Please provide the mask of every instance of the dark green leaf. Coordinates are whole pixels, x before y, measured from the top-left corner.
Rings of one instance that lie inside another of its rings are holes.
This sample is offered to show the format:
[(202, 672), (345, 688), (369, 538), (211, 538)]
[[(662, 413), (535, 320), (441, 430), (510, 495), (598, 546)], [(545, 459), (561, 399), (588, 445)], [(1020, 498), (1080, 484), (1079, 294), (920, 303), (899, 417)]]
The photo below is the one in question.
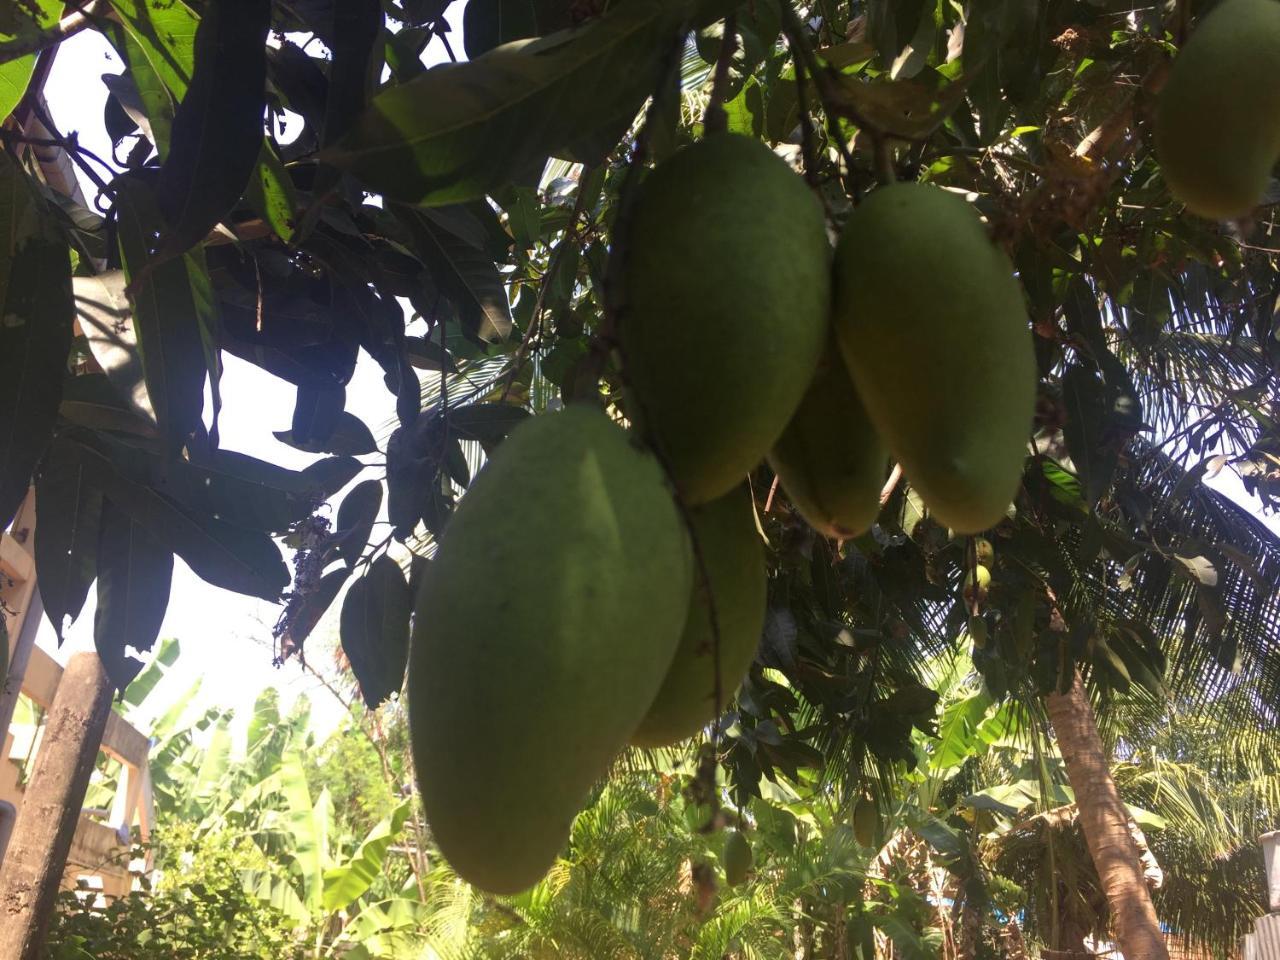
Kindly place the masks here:
[(287, 243), (295, 238), (295, 214), (297, 203), (293, 182), (271, 145), (263, 140), (256, 167), (248, 182), (245, 196), (250, 205), (271, 227), (276, 236)]
[(109, 500), (103, 506), (97, 564), (98, 576), (98, 599), (94, 622), (95, 645), (109, 675), (118, 688), (126, 688), (142, 667), (141, 662), (127, 655), (126, 647), (141, 651), (150, 650), (158, 636), (169, 600), (173, 563), (173, 554), (154, 538), (144, 526)]
[[(377, 95), (352, 130), (321, 158), (350, 172), (387, 197), (409, 203), (437, 205), (480, 198), (505, 184), (532, 162), (570, 148), (582, 132), (628, 124), (656, 84), (663, 57), (683, 13), (681, 5), (650, 0), (637, 0), (619, 6), (583, 27), (557, 33), (525, 45), (505, 45), (467, 63), (437, 67), (406, 83)], [(604, 158), (579, 156), (585, 162), (597, 163)]]
[(161, 433), (172, 451), (180, 449), (201, 423), (207, 363), (196, 296), (193, 286), (193, 274), (202, 271), (190, 256), (157, 263), (152, 260), (152, 242), (164, 225), (151, 192), (143, 182), (125, 176), (117, 181), (120, 247), (126, 275), (132, 288), (133, 319), (150, 401)]
[[(466, 240), (450, 229), (451, 219), (434, 211), (419, 211), (397, 205), (393, 208), (397, 217), (408, 227), (414, 250), (426, 267), (437, 287), (457, 308), (464, 329), (474, 338), (485, 341), (504, 340), (511, 331), (511, 314), (507, 294), (500, 275), (489, 254)], [(465, 215), (467, 211), (459, 209), (457, 214)]]
[(549, 0), (468, 0), (464, 11), (463, 40), (468, 59), (474, 60), (495, 47), (516, 40), (533, 37), (568, 28), (572, 25), (570, 5)]
[(511, 430), (531, 415), (527, 410), (507, 404), (474, 404), (449, 410), (449, 428), (462, 438), (480, 442), (488, 448), (504, 439)]
[(359, 559), (367, 544), (383, 500), (382, 484), (376, 480), (366, 480), (356, 485), (343, 500), (338, 510), (334, 535), (339, 556), (351, 567)]
[(116, 270), (89, 277), (75, 277), (72, 281), (77, 319), (94, 358), (127, 409), (141, 421), (154, 428), (156, 424), (155, 412), (147, 392), (142, 360), (131, 310), (125, 291), (126, 281), (123, 271)]
[(301, 384), (297, 390), (292, 426), (289, 432), (291, 445), (301, 448), (312, 446), (318, 449), (325, 449), (337, 427), (345, 404), (345, 388), (340, 385), (326, 388), (319, 388)]
[(194, 64), (190, 82), (174, 116), (169, 153), (161, 168), (156, 187), (156, 198), (169, 227), (161, 250), (170, 255), (180, 254), (203, 240), (238, 202), (259, 162), (263, 144), (266, 72), (265, 45), (270, 16), (270, 0), (212, 0), (206, 3), (194, 40)]
[(1118, 461), (1118, 453), (1106, 442), (1107, 414), (1104, 385), (1091, 368), (1076, 363), (1068, 368), (1062, 379), (1063, 399), (1067, 414), (1067, 420), (1063, 427), (1064, 438), (1077, 474), (1080, 478), (1084, 496), (1090, 504), (1096, 503), (1110, 486)]
[(117, 507), (142, 524), (155, 539), (181, 557), (199, 577), (215, 585), (244, 594), (275, 601), (288, 583), (289, 576), (277, 547), (266, 534), (242, 529), (210, 517), (196, 517), (157, 492), (122, 475), (102, 453), (80, 444), (60, 439), (55, 441), (55, 448), (65, 446), (64, 455), (79, 461)]
[(319, 621), (332, 604), (350, 574), (349, 568), (344, 567), (326, 574), (310, 590), (305, 596), (288, 623), (286, 631), (281, 637), (281, 644), (291, 652), (299, 652)]
[(294, 439), (293, 431), (275, 431), (274, 436), (280, 441), (303, 451), (313, 453), (327, 452), (345, 456), (355, 456), (373, 453), (377, 450), (376, 442), (371, 431), (365, 424), (352, 414), (342, 410), (327, 440), (321, 442), (313, 439), (306, 442), (299, 442)]
[(67, 617), (74, 621), (81, 611), (90, 586), (95, 576), (99, 537), (99, 524), (103, 501), (101, 490), (80, 459), (69, 455), (66, 445), (54, 444), (36, 481), (36, 506), (40, 521), (36, 534), (35, 557), (41, 597), (46, 614), (60, 641)]
[(365, 575), (351, 586), (343, 602), (340, 626), (342, 646), (360, 686), (364, 700), (370, 708), (375, 707), (401, 688), (407, 661), (412, 596), (399, 565), (385, 554), (374, 561)]
[(418, 369), (434, 371), (446, 370), (451, 373), (457, 373), (457, 367), (448, 353), (441, 345), (424, 337), (406, 337), (405, 344), (406, 353), (411, 364)]
[(382, 63), (382, 57), (372, 55), (381, 36), (384, 17), (380, 3), (369, 0), (334, 0), (332, 57), (328, 75), (328, 89), (322, 142), (327, 145), (336, 141), (347, 132), (366, 105), (370, 93), (379, 79), (377, 73)]
[(359, 461), (351, 457), (337, 456), (320, 460), (301, 471), (301, 477), (321, 500), (327, 499), (337, 492), (358, 475), (364, 467)]
[(61, 415), (75, 424), (93, 429), (124, 433), (155, 440), (158, 436), (153, 422), (148, 422), (127, 406), (107, 376), (101, 373), (88, 373), (69, 378), (65, 384), (60, 410)]
[(37, 463), (48, 444), (57, 415), (72, 338), (73, 309), (70, 288), (70, 255), (22, 173), (6, 153), (0, 151), (0, 410), (0, 529), (5, 529), (25, 497)]

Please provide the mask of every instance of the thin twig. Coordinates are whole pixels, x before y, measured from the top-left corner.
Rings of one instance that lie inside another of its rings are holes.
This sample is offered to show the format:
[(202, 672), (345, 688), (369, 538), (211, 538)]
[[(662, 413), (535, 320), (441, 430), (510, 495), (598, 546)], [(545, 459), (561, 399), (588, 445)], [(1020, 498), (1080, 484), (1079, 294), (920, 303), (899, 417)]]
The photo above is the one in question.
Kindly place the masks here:
[(763, 510), (765, 514), (769, 513), (777, 490), (778, 490), (780, 478), (775, 475), (769, 490)]
[(899, 462), (894, 467), (880, 494), (879, 502), (881, 509), (887, 504), (903, 474), (902, 466)]

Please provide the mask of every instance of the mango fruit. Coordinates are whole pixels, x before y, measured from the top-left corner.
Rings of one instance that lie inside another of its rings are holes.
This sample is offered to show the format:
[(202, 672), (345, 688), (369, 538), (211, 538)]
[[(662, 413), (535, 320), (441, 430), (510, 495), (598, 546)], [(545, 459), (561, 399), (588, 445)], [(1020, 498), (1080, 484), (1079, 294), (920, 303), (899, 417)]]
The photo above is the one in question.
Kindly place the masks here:
[(704, 503), (730, 492), (759, 463), (785, 428), (809, 384), (828, 329), (830, 251), (820, 207), (800, 176), (759, 140), (732, 134), (715, 134), (678, 151), (656, 167), (640, 187), (625, 242), (619, 331), (624, 375), (632, 401), (630, 413), (665, 456), (680, 494), (688, 504)]
[(723, 852), (723, 863), (726, 883), (730, 886), (737, 886), (745, 882), (753, 864), (753, 854), (749, 843), (744, 835), (738, 830), (728, 831), (725, 841)]
[(973, 207), (958, 195), (928, 184), (902, 183), (874, 190), (850, 215), (836, 249), (834, 269), (834, 323), (839, 345), (859, 395), (877, 431), (937, 520), (960, 533), (977, 533), (1000, 521), (1019, 486), (1034, 413), (1037, 370), (1023, 297), (1009, 260), (990, 240)]
[(1171, 192), (1194, 213), (1213, 219), (1242, 218), (1261, 202), (1273, 167), (1280, 158), (1280, 3), (1275, 0), (1224, 0), (1201, 21), (1175, 59), (1157, 106), (1155, 125), (1156, 154)]
[(694, 569), (688, 536), (658, 461), (599, 409), (572, 406), (528, 419), (515, 428), (474, 480), (448, 524), (416, 599), (407, 691), (412, 750), (425, 814), (441, 852), (461, 877), (490, 893), (509, 894), (528, 888), (543, 876), (565, 844), (575, 813), (640, 723), (667, 673), (686, 619)]
[(980, 588), (984, 589), (989, 587), (992, 577), (990, 570), (984, 565), (979, 564), (967, 573), (965, 579), (965, 584), (966, 588), (971, 588), (976, 584)]
[(812, 382), (793, 417), (767, 458), (793, 505), (816, 532), (828, 537), (847, 539), (863, 534), (875, 521), (880, 509), (879, 496), (884, 480), (888, 456), (853, 386), (843, 360), (833, 342), (822, 357)]
[[(745, 678), (757, 650), (763, 630), (766, 606), (767, 576), (763, 544), (756, 529), (750, 489), (744, 484), (727, 495), (690, 511), (691, 525), (707, 569), (720, 634), (719, 655), (722, 710)], [(691, 736), (716, 717), (714, 640), (711, 626), (709, 597), (695, 561), (692, 595), (682, 637), (666, 677), (645, 718), (630, 739), (635, 746), (654, 747), (672, 744)]]
[(853, 812), (853, 825), (854, 837), (860, 846), (870, 848), (876, 846), (876, 838), (879, 827), (879, 816), (874, 800), (867, 796), (863, 796), (858, 800)]

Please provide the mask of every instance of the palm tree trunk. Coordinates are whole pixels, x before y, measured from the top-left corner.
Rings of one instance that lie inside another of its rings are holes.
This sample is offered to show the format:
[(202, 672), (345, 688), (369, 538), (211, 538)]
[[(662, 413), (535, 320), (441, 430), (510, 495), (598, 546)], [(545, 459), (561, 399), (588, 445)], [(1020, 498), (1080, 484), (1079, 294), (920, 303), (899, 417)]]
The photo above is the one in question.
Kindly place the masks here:
[(1128, 826), (1129, 815), (1110, 774), (1109, 759), (1098, 732), (1094, 714), (1077, 671), (1068, 692), (1050, 694), (1045, 701), (1076, 800), (1083, 834), (1109, 905), (1117, 943), (1126, 960), (1168, 960), (1167, 947), (1147, 887), (1138, 849)]

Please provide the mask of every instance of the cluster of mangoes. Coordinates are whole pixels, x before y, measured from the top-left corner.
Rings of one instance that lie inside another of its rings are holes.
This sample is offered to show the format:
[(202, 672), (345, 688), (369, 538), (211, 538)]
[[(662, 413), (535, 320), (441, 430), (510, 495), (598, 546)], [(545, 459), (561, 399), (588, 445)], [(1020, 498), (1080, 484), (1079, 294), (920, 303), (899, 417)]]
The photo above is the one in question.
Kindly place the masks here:
[(1210, 218), (1228, 220), (1246, 217), (1263, 199), (1280, 154), (1280, 3), (1275, 0), (1225, 0), (1207, 15), (1178, 54), (1161, 95), (1156, 115), (1155, 142), (1162, 173), (1172, 192), (1194, 213)]
[[(538, 882), (563, 847), (575, 814), (623, 748), (675, 743), (704, 728), (746, 675), (763, 630), (767, 571), (747, 476), (767, 456), (799, 513), (823, 534), (850, 538), (874, 523), (891, 453), (940, 520), (960, 532), (981, 530), (1002, 518), (1019, 481), (1034, 402), (1036, 371), (1022, 296), (1010, 265), (965, 200), (934, 186), (907, 184), (878, 189), (854, 209), (833, 256), (823, 213), (804, 181), (770, 149), (754, 139), (717, 133), (660, 163), (642, 184), (626, 236), (619, 337), (631, 430), (593, 406), (574, 405), (524, 421), (498, 449), (464, 496), (424, 577), (417, 602), (408, 687), (414, 757), (424, 808), (440, 850), (463, 878), (495, 894), (519, 891)], [(736, 834), (726, 857), (735, 877), (745, 873), (743, 838)]]
[[(1000, 521), (1019, 483), (1034, 401), (1036, 370), (1022, 295), (1010, 264), (966, 200), (939, 187), (911, 183), (878, 188), (854, 208), (833, 251), (815, 196), (787, 164), (756, 140), (718, 133), (680, 151), (657, 167), (643, 184), (626, 237), (619, 334), (630, 431), (595, 407), (576, 406), (528, 420), (513, 432), (467, 491), (423, 580), (417, 604), (408, 691), (417, 779), (435, 839), (460, 876), (493, 893), (512, 893), (533, 885), (552, 864), (590, 790), (626, 745), (665, 745), (697, 733), (738, 686), (753, 659), (764, 617), (767, 570), (745, 477), (766, 457), (798, 512), (824, 536), (854, 537), (873, 524), (890, 455), (939, 521), (960, 533), (976, 533)], [(1280, 1), (1226, 0), (1198, 29), (1174, 65), (1157, 114), (1156, 145), (1169, 186), (1194, 212), (1238, 218), (1260, 201), (1280, 149)], [(978, 540), (980, 555), (967, 576), (965, 596), (979, 603), (990, 579), (991, 545)], [(751, 847), (733, 831), (723, 855), (731, 884), (748, 876)], [(859, 809), (860, 831), (869, 835), (873, 808)]]

